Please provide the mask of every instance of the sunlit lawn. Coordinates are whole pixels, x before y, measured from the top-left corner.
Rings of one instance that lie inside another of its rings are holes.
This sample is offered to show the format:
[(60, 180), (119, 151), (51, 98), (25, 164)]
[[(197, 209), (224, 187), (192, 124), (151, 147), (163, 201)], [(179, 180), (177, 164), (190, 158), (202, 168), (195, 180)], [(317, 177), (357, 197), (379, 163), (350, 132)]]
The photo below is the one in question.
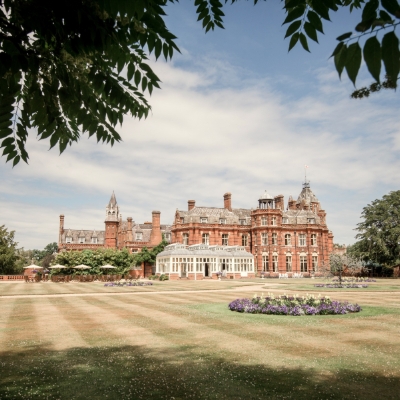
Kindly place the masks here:
[[(18, 283), (0, 284), (0, 295), (31, 295), (27, 297), (0, 297), (0, 399), (289, 399), (397, 399), (400, 385), (400, 343), (398, 339), (400, 324), (400, 291), (375, 292), (362, 289), (329, 292), (329, 297), (360, 303), (364, 309), (361, 313), (342, 316), (312, 316), (294, 317), (239, 314), (227, 310), (227, 304), (237, 297), (251, 297), (262, 290), (279, 293), (310, 287), (309, 293), (321, 291), (304, 280), (285, 282), (258, 279), (251, 282), (181, 282), (158, 282), (151, 288), (105, 288), (100, 284), (87, 283), (65, 284), (32, 284)], [(383, 288), (400, 287), (394, 279), (373, 284)], [(116, 296), (104, 289), (120, 292), (131, 289), (123, 295)], [(208, 291), (191, 292), (197, 289)]]

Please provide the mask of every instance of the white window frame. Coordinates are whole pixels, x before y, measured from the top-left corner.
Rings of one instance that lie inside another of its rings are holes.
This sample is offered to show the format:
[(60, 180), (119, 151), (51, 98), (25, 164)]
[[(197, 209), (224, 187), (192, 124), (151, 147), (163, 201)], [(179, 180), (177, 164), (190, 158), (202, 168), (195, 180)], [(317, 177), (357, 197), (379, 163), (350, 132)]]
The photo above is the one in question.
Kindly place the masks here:
[(239, 222), (240, 225), (245, 225), (246, 224), (246, 220), (244, 219), (240, 219)]
[(200, 217), (200, 222), (203, 223), (207, 223), (208, 222), (208, 218), (206, 217)]
[(283, 217), (282, 220), (282, 224), (288, 224), (289, 223), (289, 219), (287, 217)]
[(220, 218), (219, 220), (219, 224), (223, 225), (226, 224), (226, 219), (224, 218)]
[(287, 246), (291, 245), (291, 234), (285, 234), (284, 238), (285, 242), (285, 246)]
[(317, 235), (315, 234), (311, 234), (311, 246), (317, 246)]
[(91, 239), (91, 243), (94, 244), (98, 244), (98, 238), (96, 237), (92, 237)]
[(300, 255), (300, 268), (301, 272), (308, 272), (307, 260), (307, 256), (305, 255)]
[(286, 255), (286, 272), (292, 272), (292, 256), (290, 255)]
[(262, 226), (266, 226), (267, 224), (267, 217), (263, 216), (262, 218), (261, 216), (261, 224)]
[(136, 237), (136, 241), (143, 241), (143, 233), (141, 232), (137, 232), (135, 236)]
[(316, 255), (312, 255), (312, 270), (315, 272), (317, 272), (318, 268), (318, 256)]
[(268, 244), (268, 233), (261, 233), (261, 245), (263, 246), (267, 246)]
[(71, 236), (67, 236), (69, 237), (66, 237), (66, 243), (72, 243), (73, 240)]
[(80, 244), (84, 244), (85, 242), (85, 237), (78, 237), (78, 243)]
[(299, 246), (303, 247), (306, 246), (306, 234), (301, 233), (300, 235), (299, 233)]
[(272, 242), (272, 245), (276, 245), (278, 244), (278, 240), (277, 233), (272, 233), (272, 240), (271, 238)]
[(272, 217), (271, 220), (271, 224), (272, 226), (276, 226), (276, 217)]
[(269, 255), (263, 255), (262, 257), (262, 261), (263, 271), (265, 271), (265, 272), (269, 270)]
[(273, 270), (274, 272), (278, 272), (278, 255), (273, 255), (272, 264)]
[(248, 246), (248, 236), (247, 234), (243, 234), (242, 237), (242, 246)]
[(222, 234), (222, 246), (228, 246), (229, 240), (229, 234)]
[(202, 236), (202, 244), (210, 245), (209, 244), (209, 234), (207, 233), (203, 233)]
[(184, 245), (188, 245), (189, 243), (189, 233), (183, 233), (182, 236), (182, 241)]

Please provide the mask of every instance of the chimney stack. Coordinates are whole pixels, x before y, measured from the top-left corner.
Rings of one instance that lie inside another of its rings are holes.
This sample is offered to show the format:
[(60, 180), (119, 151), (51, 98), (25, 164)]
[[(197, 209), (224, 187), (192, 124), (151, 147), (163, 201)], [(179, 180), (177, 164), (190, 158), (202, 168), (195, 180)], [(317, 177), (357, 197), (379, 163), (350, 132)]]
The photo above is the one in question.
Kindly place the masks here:
[(230, 210), (228, 211), (232, 211), (231, 204), (231, 193), (225, 193), (223, 197), (224, 197), (224, 208)]
[(195, 200), (188, 200), (188, 211), (192, 210), (195, 206)]
[(59, 243), (63, 242), (62, 241), (62, 236), (64, 232), (64, 216), (62, 213), (60, 216), (59, 236)]
[(162, 237), (160, 225), (160, 211), (153, 211), (152, 214), (152, 228), (150, 238), (150, 244), (153, 245), (157, 245), (162, 241)]

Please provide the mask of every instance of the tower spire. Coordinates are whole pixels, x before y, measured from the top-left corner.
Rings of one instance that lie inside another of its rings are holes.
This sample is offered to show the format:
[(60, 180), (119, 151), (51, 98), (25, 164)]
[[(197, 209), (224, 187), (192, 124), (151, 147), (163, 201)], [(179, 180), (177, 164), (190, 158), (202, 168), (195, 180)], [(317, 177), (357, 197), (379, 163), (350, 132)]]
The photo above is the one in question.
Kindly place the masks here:
[(309, 169), (308, 165), (304, 165), (305, 175), (305, 180), (303, 184), (304, 189), (305, 188), (309, 188), (310, 186), (309, 181), (307, 181), (307, 174), (306, 176), (307, 171), (308, 167)]

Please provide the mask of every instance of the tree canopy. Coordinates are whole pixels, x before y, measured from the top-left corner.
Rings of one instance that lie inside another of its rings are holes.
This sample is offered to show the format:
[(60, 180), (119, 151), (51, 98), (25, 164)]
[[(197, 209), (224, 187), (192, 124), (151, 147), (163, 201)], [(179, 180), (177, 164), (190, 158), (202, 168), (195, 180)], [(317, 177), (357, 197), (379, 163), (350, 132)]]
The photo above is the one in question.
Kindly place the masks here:
[(351, 247), (351, 253), (361, 258), (365, 261), (377, 263), (386, 266), (392, 266), (400, 263), (400, 190), (398, 191), (393, 191), (379, 199), (373, 201), (364, 208), (361, 215), (362, 221), (357, 226), (358, 233), (355, 237), (359, 240)]
[(14, 241), (15, 231), (8, 231), (6, 227), (3, 224), (0, 228), (0, 274), (9, 274), (13, 273), (15, 268), (15, 264), (18, 258), (17, 249), (17, 245), (18, 243)]
[[(116, 129), (117, 123), (122, 124), (124, 116), (129, 114), (138, 119), (148, 116), (150, 107), (144, 93), (151, 94), (154, 88), (159, 88), (159, 79), (147, 63), (149, 53), (154, 53), (156, 60), (162, 55), (168, 61), (177, 50), (176, 37), (168, 30), (164, 21), (165, 9), (173, 0), (71, 0), (67, 3), (59, 3), (49, 0), (0, 0), (0, 134), (2, 155), (15, 166), (21, 160), (28, 162), (29, 157), (25, 147), (29, 129), (35, 127), (39, 139), (49, 140), (50, 148), (58, 146), (60, 153), (86, 133), (112, 145), (122, 139)], [(363, 59), (376, 84), (376, 90), (382, 87), (396, 87), (399, 71), (399, 41), (395, 31), (400, 15), (398, 0), (285, 0), (283, 23), (288, 25), (285, 37), (290, 38), (289, 50), (299, 43), (309, 52), (308, 39), (318, 42), (318, 34), (323, 33), (323, 21), (330, 21), (330, 14), (342, 8), (362, 9), (362, 19), (352, 32), (348, 32), (338, 37), (339, 43), (332, 54), (339, 77), (345, 69), (354, 85)], [(199, 19), (206, 32), (223, 26), (223, 7), (239, 0), (193, 0)], [(362, 36), (370, 36), (361, 49), (360, 40)], [(386, 81), (381, 82), (382, 63), (385, 69)]]

